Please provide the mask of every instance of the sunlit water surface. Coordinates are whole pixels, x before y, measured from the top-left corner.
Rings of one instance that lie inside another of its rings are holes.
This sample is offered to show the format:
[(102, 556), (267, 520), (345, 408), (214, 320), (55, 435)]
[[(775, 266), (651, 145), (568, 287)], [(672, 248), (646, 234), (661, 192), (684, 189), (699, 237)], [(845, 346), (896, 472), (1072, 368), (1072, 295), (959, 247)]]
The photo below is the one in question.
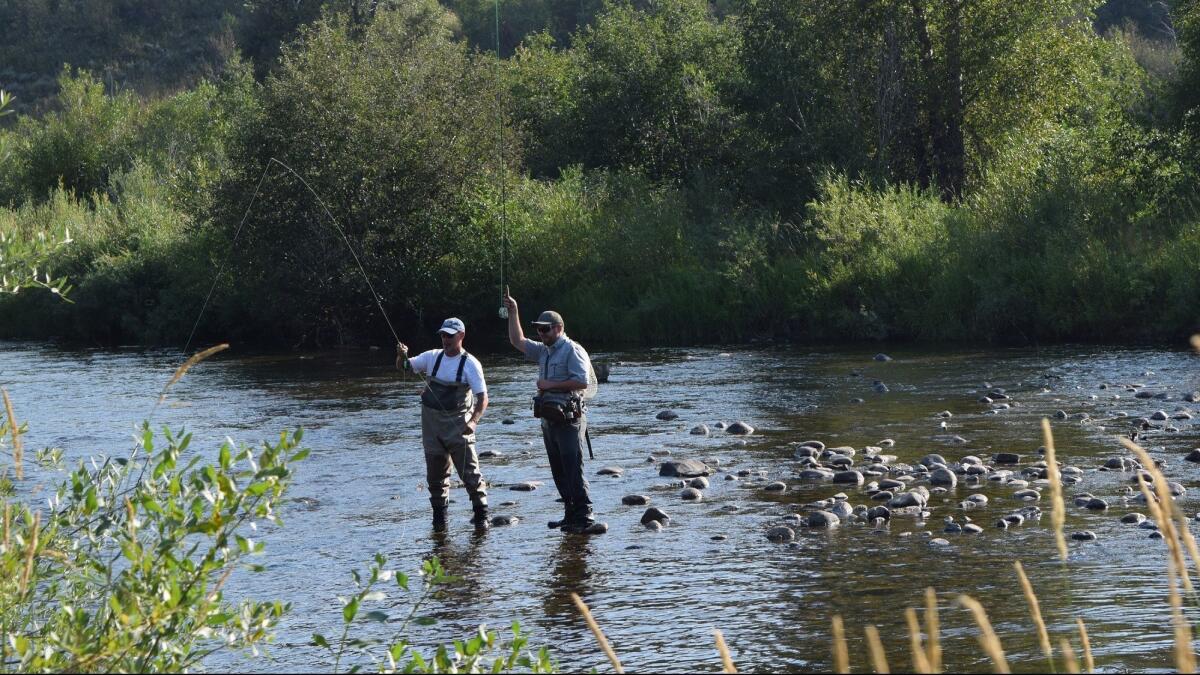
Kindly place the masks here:
[[(863, 626), (878, 625), (894, 670), (911, 669), (903, 610), (920, 604), (927, 585), (939, 591), (947, 668), (989, 671), (969, 616), (953, 602), (963, 592), (984, 602), (1015, 670), (1045, 669), (1011, 561), (1024, 561), (1054, 639), (1069, 636), (1078, 651), (1075, 617), (1085, 619), (1098, 666), (1109, 671), (1171, 667), (1163, 543), (1117, 518), (1138, 508), (1120, 501), (1130, 474), (1097, 471), (1105, 459), (1121, 453), (1112, 436), (1127, 432), (1130, 417), (1198, 408), (1181, 397), (1200, 388), (1199, 357), (1185, 351), (1072, 347), (1036, 350), (895, 350), (892, 362), (875, 362), (873, 349), (688, 349), (593, 354), (612, 364), (612, 376), (591, 406), (595, 460), (586, 464), (598, 515), (611, 529), (601, 537), (564, 536), (544, 523), (560, 513), (536, 422), (526, 412), (536, 369), (507, 354), (483, 356), (493, 404), (478, 432), (479, 447), (503, 454), (483, 461), (494, 513), (520, 516), (518, 525), (474, 534), (466, 495), (456, 486), (448, 536), (432, 535), (419, 439), (419, 381), (401, 377), (384, 351), (262, 356), (227, 352), (193, 369), (154, 413), (153, 423), (194, 432), (193, 448), (213, 458), (223, 437), (249, 443), (275, 437), (283, 428), (304, 427), (312, 456), (298, 466), (282, 529), (258, 530), (267, 543), (265, 574), (239, 573), (229, 582), (229, 596), (291, 601), (292, 609), (265, 657), (220, 656), (207, 665), (212, 670), (290, 671), (330, 667), (324, 652), (308, 645), (312, 634), (340, 635), (339, 595), (351, 590), (350, 569), (365, 569), (374, 552), (387, 554), (392, 568), (409, 572), (434, 553), (461, 578), (422, 610), (439, 623), (412, 628), (408, 639), (426, 647), (470, 634), (481, 622), (501, 629), (516, 620), (569, 671), (610, 668), (568, 596), (575, 591), (586, 600), (629, 670), (719, 671), (711, 630), (720, 628), (742, 671), (830, 669), (829, 617), (845, 617), (853, 668), (867, 668)], [(799, 482), (789, 443), (811, 439), (860, 449), (890, 437), (903, 463), (936, 451), (951, 461), (1009, 450), (1037, 462), (1041, 416), (1088, 412), (1093, 422), (1055, 422), (1059, 459), (1084, 469), (1084, 481), (1067, 489), (1068, 531), (1093, 530), (1097, 543), (1071, 542), (1069, 564), (1058, 564), (1048, 518), (1003, 532), (991, 523), (1020, 506), (1012, 488), (989, 482), (934, 496), (928, 520), (897, 516), (884, 532), (863, 524), (801, 533), (795, 546), (771, 544), (763, 533), (810, 502), (845, 491), (853, 504), (875, 504), (859, 488)], [(169, 351), (68, 351), (41, 344), (0, 343), (0, 381), (30, 425), (27, 447), (62, 446), (70, 459), (125, 450), (181, 356)], [(1192, 420), (1171, 421), (1178, 431), (1153, 430), (1142, 439), (1190, 492), (1180, 500), (1189, 516), (1195, 513), (1200, 466), (1181, 460), (1200, 440)], [(651, 454), (720, 461), (701, 502), (681, 502), (679, 481), (660, 477)], [(652, 533), (638, 523), (644, 507), (621, 506), (622, 495), (644, 493), (673, 517), (668, 529)], [(739, 420), (757, 428), (751, 437), (690, 435), (692, 426)], [(942, 520), (968, 516), (986, 528), (981, 535), (942, 535)], [(992, 386), (1007, 389), (1013, 408), (992, 415), (977, 399)], [(1086, 490), (1115, 504), (1106, 514), (1071, 506), (1071, 496)], [(976, 491), (990, 496), (989, 507), (964, 513), (958, 502)], [(395, 592), (374, 608), (405, 615), (407, 596)], [(1170, 394), (1170, 401), (1134, 399), (1127, 383)], [(396, 626), (367, 623), (357, 635), (386, 638)], [(534, 492), (510, 491), (508, 485), (531, 480), (545, 483)], [(593, 475), (605, 464), (624, 468), (620, 479)], [(724, 480), (741, 469), (763, 470), (766, 476)], [(789, 483), (785, 494), (763, 490), (774, 479)], [(656, 420), (664, 408), (679, 412), (678, 421)], [(950, 547), (930, 547), (930, 537), (947, 537)], [(944, 431), (936, 413), (953, 412)], [(887, 383), (887, 394), (873, 391), (875, 379)]]

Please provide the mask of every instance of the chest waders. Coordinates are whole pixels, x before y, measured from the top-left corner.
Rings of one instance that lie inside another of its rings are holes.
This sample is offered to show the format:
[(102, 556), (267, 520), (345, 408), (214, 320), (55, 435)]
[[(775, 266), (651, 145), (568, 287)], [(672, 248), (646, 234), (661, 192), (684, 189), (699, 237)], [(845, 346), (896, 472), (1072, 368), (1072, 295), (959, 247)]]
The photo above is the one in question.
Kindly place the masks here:
[(474, 405), (474, 394), (463, 376), (468, 357), (465, 351), (461, 351), (461, 359), (453, 381), (438, 378), (445, 351), (438, 353), (421, 397), (422, 405), (422, 438), (435, 531), (444, 531), (452, 463), (472, 500), (475, 516), (472, 521), (478, 527), (486, 527), (488, 513), (486, 487), (481, 474), (475, 446), (475, 434), (465, 429)]

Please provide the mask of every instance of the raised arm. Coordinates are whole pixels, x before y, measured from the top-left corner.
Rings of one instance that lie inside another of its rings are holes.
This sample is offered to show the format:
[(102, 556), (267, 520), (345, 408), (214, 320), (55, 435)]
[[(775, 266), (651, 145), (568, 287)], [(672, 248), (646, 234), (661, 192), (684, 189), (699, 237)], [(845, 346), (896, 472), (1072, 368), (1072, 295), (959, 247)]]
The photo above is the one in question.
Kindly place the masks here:
[(404, 366), (408, 353), (408, 348), (403, 342), (398, 342), (396, 349), (397, 354), (395, 363), (397, 370), (404, 370)]
[(507, 286), (505, 292), (504, 303), (508, 311), (508, 334), (511, 345), (524, 354), (526, 350), (525, 340), (525, 336), (521, 327), (518, 306), (516, 300), (509, 294)]

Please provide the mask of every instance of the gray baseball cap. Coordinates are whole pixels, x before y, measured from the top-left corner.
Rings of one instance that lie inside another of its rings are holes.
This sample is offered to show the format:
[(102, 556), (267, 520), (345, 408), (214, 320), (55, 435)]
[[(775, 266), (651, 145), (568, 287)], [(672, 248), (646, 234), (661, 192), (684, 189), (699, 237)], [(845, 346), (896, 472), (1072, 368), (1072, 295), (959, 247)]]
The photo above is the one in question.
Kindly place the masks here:
[(561, 315), (554, 311), (548, 310), (541, 313), (541, 314), (536, 321), (530, 322), (536, 325), (564, 325), (564, 323)]
[(450, 335), (454, 335), (460, 332), (465, 332), (465, 325), (463, 321), (457, 318), (452, 318), (445, 319), (438, 332)]

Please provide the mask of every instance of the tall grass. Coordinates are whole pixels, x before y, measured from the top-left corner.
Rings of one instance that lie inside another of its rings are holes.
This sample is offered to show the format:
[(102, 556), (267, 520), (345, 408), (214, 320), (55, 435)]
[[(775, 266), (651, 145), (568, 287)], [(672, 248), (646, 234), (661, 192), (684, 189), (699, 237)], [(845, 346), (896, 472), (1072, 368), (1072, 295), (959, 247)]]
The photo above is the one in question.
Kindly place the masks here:
[(1013, 561), (1015, 569), (1027, 602), (1030, 608), (1030, 613), (1037, 631), (1040, 647), (1052, 672), (1054, 669), (1053, 654), (1049, 636), (1045, 622), (1042, 616), (1038, 599), (1020, 561)]
[(1065, 563), (1068, 557), (1068, 552), (1064, 530), (1065, 520), (1065, 505), (1062, 492), (1062, 482), (1056, 458), (1056, 450), (1049, 420), (1043, 417), (1042, 424), (1045, 452), (1045, 459), (1049, 483), (1051, 507), (1051, 522), (1060, 558)]

